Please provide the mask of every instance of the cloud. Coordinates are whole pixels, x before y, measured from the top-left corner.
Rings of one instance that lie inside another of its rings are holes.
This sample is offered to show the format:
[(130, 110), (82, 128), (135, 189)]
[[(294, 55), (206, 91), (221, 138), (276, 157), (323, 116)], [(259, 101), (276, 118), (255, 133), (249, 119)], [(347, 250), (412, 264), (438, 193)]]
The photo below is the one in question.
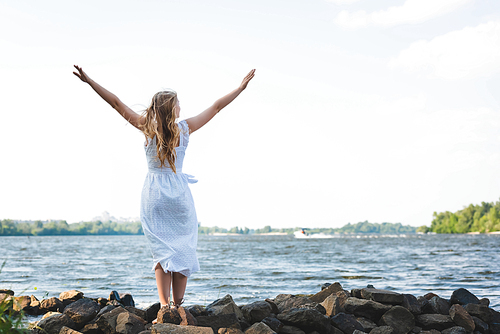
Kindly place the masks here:
[(492, 74), (500, 70), (500, 21), (491, 21), (474, 27), (468, 27), (439, 36), (429, 41), (423, 40), (415, 42), (397, 56), (389, 61), (389, 68), (401, 68), (410, 73), (426, 74), (432, 77), (438, 77), (446, 79), (458, 79)]
[[(336, 24), (342, 27), (351, 29), (364, 27), (372, 25), (377, 26), (388, 27), (403, 24), (413, 24), (423, 22), (430, 19), (450, 12), (472, 1), (473, 0), (407, 0), (403, 5), (390, 7), (386, 10), (382, 10), (369, 13), (362, 11), (350, 12), (346, 10), (341, 11), (334, 20)], [(343, 2), (347, 3), (350, 0), (332, 0), (332, 2)]]

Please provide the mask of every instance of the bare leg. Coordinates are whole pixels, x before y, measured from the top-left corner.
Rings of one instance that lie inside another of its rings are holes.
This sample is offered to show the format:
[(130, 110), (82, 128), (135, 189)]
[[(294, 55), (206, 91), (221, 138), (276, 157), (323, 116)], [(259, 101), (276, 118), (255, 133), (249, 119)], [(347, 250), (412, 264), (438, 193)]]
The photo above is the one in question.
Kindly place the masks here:
[(183, 275), (180, 273), (175, 272), (173, 273), (172, 274), (172, 289), (174, 305), (180, 305), (182, 302), (184, 295), (187, 283), (187, 277)]
[(169, 305), (170, 293), (170, 287), (172, 280), (173, 282), (172, 276), (170, 272), (164, 273), (163, 269), (159, 263), (155, 266), (155, 274), (157, 286), (160, 302), (162, 306)]

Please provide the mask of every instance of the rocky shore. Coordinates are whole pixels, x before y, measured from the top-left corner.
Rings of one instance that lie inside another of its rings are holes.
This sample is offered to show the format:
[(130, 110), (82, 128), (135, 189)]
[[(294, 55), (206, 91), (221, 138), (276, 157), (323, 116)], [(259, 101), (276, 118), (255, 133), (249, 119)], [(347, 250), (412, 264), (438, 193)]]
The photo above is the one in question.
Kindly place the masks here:
[[(417, 297), (409, 294), (377, 289), (372, 286), (360, 289), (344, 290), (339, 283), (325, 283), (319, 292), (313, 295), (299, 295), (281, 294), (272, 299), (267, 299), (244, 305), (236, 305), (229, 294), (206, 306), (196, 305), (175, 308), (163, 307), (156, 303), (143, 310), (136, 307), (132, 296), (111, 291), (109, 298), (86, 298), (82, 292), (74, 290), (63, 292), (58, 297), (40, 300), (33, 296), (15, 297), (11, 290), (0, 290), (0, 300), (14, 299), (14, 312), (23, 312), (30, 315), (44, 315), (42, 319), (32, 325), (29, 331), (33, 334), (163, 334), (171, 333), (182, 334), (269, 334), (273, 333), (286, 334), (418, 334), (500, 334), (500, 312), (489, 307), (489, 300), (485, 298), (480, 299), (466, 289), (457, 289), (448, 300), (432, 293)], [(152, 325), (154, 318), (158, 323)]]

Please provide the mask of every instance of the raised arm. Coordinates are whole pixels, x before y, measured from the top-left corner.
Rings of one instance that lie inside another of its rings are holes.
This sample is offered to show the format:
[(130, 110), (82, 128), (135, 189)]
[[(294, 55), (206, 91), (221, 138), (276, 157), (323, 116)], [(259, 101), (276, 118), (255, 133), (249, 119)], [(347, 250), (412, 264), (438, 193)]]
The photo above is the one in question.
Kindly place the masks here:
[(116, 110), (131, 124), (138, 129), (144, 120), (140, 115), (136, 113), (127, 106), (115, 95), (104, 88), (94, 81), (83, 71), (81, 67), (74, 65), (74, 66), (78, 72), (72, 72), (84, 82), (89, 84), (100, 97), (102, 98)]
[(191, 133), (199, 129), (205, 125), (209, 121), (221, 110), (234, 100), (247, 86), (250, 80), (254, 77), (255, 69), (252, 69), (243, 80), (239, 87), (230, 93), (223, 97), (217, 100), (214, 104), (198, 115), (188, 119), (186, 121), (188, 124)]

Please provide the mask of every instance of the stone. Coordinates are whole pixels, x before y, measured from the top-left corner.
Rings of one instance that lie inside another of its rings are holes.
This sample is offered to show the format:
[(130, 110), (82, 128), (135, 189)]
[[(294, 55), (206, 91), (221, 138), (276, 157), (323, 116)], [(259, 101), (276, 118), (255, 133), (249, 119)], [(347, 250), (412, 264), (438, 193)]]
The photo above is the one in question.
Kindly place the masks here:
[(241, 326), (235, 313), (230, 313), (228, 314), (222, 314), (206, 316), (202, 316), (196, 317), (197, 323), (198, 321), (198, 326), (207, 327), (211, 327), (215, 333), (220, 328), (232, 328), (241, 329)]
[(370, 331), (369, 333), (372, 334), (394, 334), (395, 332), (393, 328), (389, 326), (381, 326), (376, 328), (375, 328)]
[(145, 320), (149, 323), (150, 323), (155, 319), (157, 318), (157, 314), (160, 309), (161, 304), (158, 302), (147, 307), (145, 310), (146, 315)]
[(421, 313), (428, 314), (428, 313), (432, 313), (432, 308), (430, 304), (429, 305), (429, 300), (427, 299), (423, 296), (420, 296), (416, 298), (421, 307)]
[(391, 306), (386, 305), (370, 300), (360, 299), (353, 297), (349, 297), (344, 305), (345, 311), (356, 316), (359, 316), (367, 318), (373, 321), (378, 322), (380, 318), (383, 314), (391, 309)]
[(421, 314), (422, 312), (421, 305), (417, 298), (413, 295), (409, 294), (403, 294), (403, 301), (402, 306), (409, 310), (412, 314), (417, 315)]
[(487, 306), (491, 305), (490, 304), (490, 300), (487, 298), (482, 298), (479, 300), (479, 304)]
[(468, 332), (462, 327), (458, 326), (454, 326), (454, 327), (449, 328), (442, 331), (441, 333), (444, 334), (468, 334)]
[(14, 296), (15, 293), (13, 293), (15, 292), (9, 289), (0, 289), (0, 294), (11, 295), (9, 296)]
[(208, 315), (206, 311), (205, 312), (205, 307), (200, 305), (191, 305), (184, 308), (191, 313), (194, 317), (203, 316), (204, 316)]
[(209, 327), (186, 326), (182, 326), (173, 324), (165, 324), (156, 324), (152, 325), (151, 330), (151, 334), (214, 334), (214, 331)]
[(362, 298), (375, 301), (381, 303), (396, 305), (402, 304), (404, 298), (402, 294), (387, 290), (365, 288), (361, 290), (361, 294)]
[(65, 326), (63, 326), (60, 331), (59, 334), (83, 334), (80, 332)]
[(434, 297), (439, 296), (431, 292), (426, 294), (424, 296), (422, 296), (428, 300), (432, 299)]
[(241, 308), (243, 315), (247, 321), (251, 324), (262, 321), (262, 319), (270, 316), (272, 309), (270, 304), (265, 301), (257, 301), (250, 304), (246, 305)]
[(279, 309), (276, 304), (275, 302), (270, 299), (265, 299), (265, 300), (271, 307), (271, 312), (276, 315), (277, 314), (279, 313)]
[(40, 308), (44, 313), (50, 311), (63, 312), (65, 306), (59, 299), (55, 297), (50, 297), (52, 298), (45, 299), (41, 301)]
[(159, 311), (157, 315), (157, 322), (160, 323), (170, 323), (178, 325), (180, 325), (180, 324), (182, 320), (180, 315), (177, 309), (175, 308), (171, 308), (168, 306), (163, 306)]
[(350, 297), (354, 297), (357, 298), (362, 299), (361, 293), (361, 289), (351, 289), (350, 295), (352, 296)]
[(368, 333), (369, 332), (373, 329), (377, 327), (376, 323), (366, 318), (362, 317), (356, 317), (356, 320), (361, 324), (364, 329), (364, 331)]
[(364, 327), (360, 324), (352, 314), (340, 313), (331, 318), (331, 321), (332, 325), (341, 330), (343, 333), (350, 334), (355, 330), (359, 330), (364, 331)]
[(122, 334), (137, 334), (145, 329), (146, 321), (140, 317), (132, 313), (128, 312), (123, 312), (117, 315), (116, 324), (115, 332)]
[(285, 324), (279, 333), (280, 334), (307, 334), (302, 330), (294, 326), (286, 326)]
[(111, 301), (115, 300), (124, 306), (134, 306), (135, 308), (135, 303), (131, 294), (127, 293), (119, 293), (115, 291), (110, 292), (109, 301)]
[(109, 312), (114, 309), (116, 308), (116, 306), (110, 305), (106, 305), (105, 307), (101, 308), (101, 309), (97, 315), (96, 317), (98, 318), (99, 317), (103, 314)]
[(443, 330), (447, 328), (453, 327), (455, 324), (449, 315), (433, 314), (424, 314), (416, 316), (416, 324), (424, 329), (424, 330), (435, 329), (439, 331)]
[(70, 291), (61, 292), (59, 296), (59, 300), (60, 300), (66, 305), (67, 305), (80, 299), (83, 298), (84, 293), (76, 290), (68, 290)]
[(343, 311), (340, 310), (340, 302), (336, 294), (330, 294), (321, 304), (325, 309), (327, 317), (328, 316), (333, 316)]
[(243, 331), (239, 329), (229, 328), (221, 328), (218, 330), (218, 334), (243, 334)]
[(229, 294), (224, 297), (215, 301), (207, 306), (205, 309), (208, 315), (214, 315), (229, 314), (233, 313), (236, 314), (237, 318), (241, 320), (244, 319), (243, 314), (239, 308), (234, 302), (231, 296)]
[(481, 333), (487, 333), (489, 329), (489, 328), (488, 324), (479, 318), (474, 316), (472, 316), (475, 326), (475, 329)]
[(39, 315), (45, 313), (40, 310), (41, 302), (33, 295), (31, 295), (30, 298), (31, 299), (30, 306), (31, 308), (29, 312), (30, 315)]
[(438, 296), (435, 296), (429, 300), (429, 304), (433, 313), (445, 315), (449, 315), (450, 306), (449, 302), (445, 299), (442, 298)]
[(181, 318), (181, 322), (180, 325), (185, 326), (189, 325), (192, 326), (196, 326), (198, 325), (197, 321), (190, 312), (183, 307), (181, 306), (179, 306), (177, 310)]
[(77, 327), (77, 329), (83, 328), (86, 323), (90, 321), (96, 317), (100, 310), (100, 306), (94, 301), (90, 299), (84, 298), (85, 299), (80, 299), (72, 303), (65, 307), (63, 314), (65, 314), (73, 320)]
[(327, 333), (330, 327), (330, 318), (326, 316), (317, 310), (312, 308), (291, 308), (293, 309), (288, 309), (280, 313), (277, 317), (282, 323), (286, 325), (290, 325), (298, 327), (307, 332), (315, 330), (321, 333)]
[(489, 324), (490, 329), (490, 333), (500, 333), (500, 323), (493, 323)]
[(262, 320), (261, 322), (265, 324), (269, 327), (274, 331), (278, 333), (280, 332), (280, 331), (283, 327), (283, 323), (276, 318), (267, 317), (263, 319)]
[(37, 325), (40, 329), (37, 329), (38, 333), (51, 334), (57, 334), (61, 331), (62, 327), (68, 327), (74, 330), (75, 324), (71, 319), (71, 318), (64, 314), (54, 315), (39, 321)]
[(450, 300), (450, 304), (459, 304), (463, 305), (470, 304), (479, 304), (479, 299), (473, 294), (467, 290), (463, 288), (462, 288), (455, 290), (452, 294)]
[(405, 308), (401, 306), (394, 306), (382, 316), (380, 320), (380, 324), (384, 326), (391, 326), (394, 330), (394, 334), (406, 334), (410, 332), (415, 326), (415, 319), (413, 315), (410, 311)]
[(116, 328), (118, 315), (125, 312), (129, 313), (128, 312), (125, 308), (121, 307), (117, 307), (113, 309), (100, 315), (96, 322), (100, 330), (106, 334), (116, 334)]
[(464, 308), (470, 316), (475, 316), (487, 323), (490, 323), (492, 320), (492, 315), (493, 315), (489, 307), (479, 304), (468, 304), (464, 306)]
[(18, 312), (22, 311), (28, 313), (30, 313), (31, 309), (31, 297), (29, 296), (21, 296), (17, 297), (14, 297), (13, 309)]
[(418, 334), (441, 334), (441, 332), (434, 329), (432, 329), (430, 330), (422, 331)]
[(80, 332), (84, 334), (102, 334), (104, 333), (99, 327), (96, 322), (96, 320), (93, 320), (85, 325), (81, 330), (80, 328)]
[(365, 332), (363, 331), (358, 330), (354, 330), (352, 334), (365, 334)]
[(331, 285), (331, 283), (325, 283), (321, 285), (321, 290), (323, 290), (327, 288), (327, 287)]
[(261, 322), (256, 322), (243, 333), (248, 334), (276, 334), (276, 332), (274, 331), (269, 327), (265, 324)]
[(343, 291), (341, 284), (339, 282), (335, 282), (327, 287), (327, 288), (323, 289), (319, 292), (308, 298), (312, 301), (316, 303), (322, 303), (329, 295), (334, 294), (339, 291)]
[(279, 312), (283, 312), (295, 308), (308, 308), (315, 309), (321, 313), (326, 315), (326, 311), (323, 306), (317, 303), (311, 301), (310, 298), (291, 295), (278, 295), (275, 300), (275, 302), (279, 310)]
[(146, 311), (141, 309), (136, 308), (132, 306), (126, 306), (125, 308), (127, 311), (136, 315), (142, 319), (147, 321), (146, 315)]
[(45, 319), (51, 316), (56, 315), (60, 315), (63, 313), (59, 312), (54, 312), (50, 311), (52, 312), (48, 312), (43, 315), (42, 319)]
[(453, 321), (459, 326), (463, 327), (466, 331), (473, 332), (475, 328), (475, 324), (473, 319), (472, 318), (472, 317), (462, 306), (458, 304), (453, 304), (449, 311), (449, 314)]

